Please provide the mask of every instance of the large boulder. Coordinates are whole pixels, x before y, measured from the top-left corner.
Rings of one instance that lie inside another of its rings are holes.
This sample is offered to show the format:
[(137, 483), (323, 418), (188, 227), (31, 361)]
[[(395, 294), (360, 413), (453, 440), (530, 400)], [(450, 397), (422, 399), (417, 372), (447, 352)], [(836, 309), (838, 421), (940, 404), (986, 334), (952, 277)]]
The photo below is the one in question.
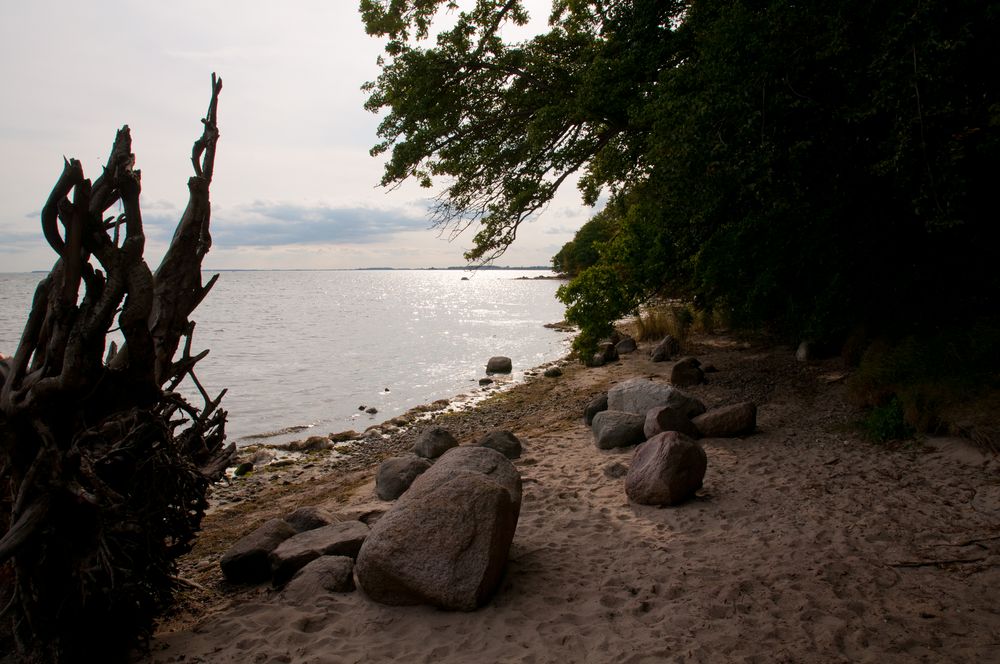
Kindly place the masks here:
[(707, 466), (707, 454), (697, 442), (677, 432), (666, 432), (657, 435), (637, 448), (626, 476), (626, 494), (631, 502), (647, 505), (674, 505), (691, 498), (702, 485)]
[(693, 423), (703, 437), (714, 438), (736, 437), (752, 433), (756, 428), (756, 405), (751, 402), (743, 402), (714, 409), (694, 418)]
[(705, 412), (705, 406), (701, 401), (671, 385), (659, 383), (643, 378), (633, 378), (613, 386), (608, 392), (608, 408), (637, 414), (644, 416), (651, 408), (668, 406), (677, 408), (688, 417), (692, 418)]
[(421, 457), (429, 459), (436, 459), (449, 449), (458, 446), (458, 442), (452, 434), (446, 429), (439, 427), (431, 427), (422, 431), (418, 436), (412, 448), (413, 453)]
[(481, 437), (475, 444), (495, 450), (499, 452), (509, 459), (519, 458), (522, 452), (522, 446), (521, 442), (516, 435), (509, 431), (499, 429), (490, 432)]
[(487, 373), (499, 373), (503, 374), (512, 372), (512, 363), (511, 358), (503, 356), (494, 356), (489, 359), (486, 368)]
[(466, 446), (449, 450), (431, 469), (416, 480), (411, 488), (375, 525), (359, 554), (355, 570), (359, 585), (374, 601), (394, 605), (426, 603), (443, 609), (471, 611), (485, 603), (497, 587), (505, 566), (516, 527), (521, 498), (520, 477), (513, 465), (500, 453), (486, 447)]
[(352, 558), (356, 557), (363, 543), (370, 533), (370, 528), (359, 521), (344, 521), (301, 533), (285, 540), (272, 552), (270, 558), (272, 577), (276, 584), (282, 584), (292, 577), (298, 570), (321, 556), (346, 556)]
[(650, 354), (651, 361), (656, 362), (669, 361), (672, 357), (680, 352), (680, 346), (678, 341), (670, 335), (666, 335), (652, 350)]
[(298, 603), (309, 603), (315, 600), (317, 594), (323, 592), (336, 593), (349, 592), (354, 590), (353, 570), (354, 562), (352, 558), (345, 556), (321, 556), (304, 566), (297, 572), (285, 587), (283, 593), (285, 598)]
[(667, 431), (675, 431), (694, 438), (702, 437), (700, 432), (683, 410), (672, 406), (664, 406), (650, 409), (646, 415), (644, 423), (644, 436), (648, 439)]
[(520, 474), (510, 461), (499, 452), (490, 448), (475, 446), (461, 446), (451, 450), (441, 457), (430, 470), (415, 481), (405, 498), (419, 499), (422, 494), (443, 478), (470, 473), (483, 475), (507, 491), (515, 508), (515, 517), (519, 515), (522, 497), (522, 487)]
[(226, 579), (233, 583), (258, 583), (268, 580), (271, 575), (270, 555), (281, 543), (297, 534), (295, 527), (280, 519), (271, 519), (233, 544), (220, 559), (220, 567)]
[(376, 494), (379, 499), (388, 501), (396, 499), (406, 491), (417, 477), (431, 467), (430, 461), (418, 456), (410, 454), (387, 459), (380, 464), (376, 474)]
[(596, 414), (593, 419), (592, 431), (596, 447), (605, 450), (634, 445), (645, 440), (644, 429), (645, 418), (641, 415), (615, 410), (606, 410)]
[(587, 426), (592, 426), (594, 416), (598, 413), (608, 409), (608, 396), (606, 392), (593, 398), (586, 407), (584, 413), (584, 421)]
[(701, 368), (701, 364), (699, 360), (693, 357), (686, 357), (675, 363), (671, 370), (670, 383), (678, 387), (688, 387), (698, 385), (705, 382), (704, 372)]

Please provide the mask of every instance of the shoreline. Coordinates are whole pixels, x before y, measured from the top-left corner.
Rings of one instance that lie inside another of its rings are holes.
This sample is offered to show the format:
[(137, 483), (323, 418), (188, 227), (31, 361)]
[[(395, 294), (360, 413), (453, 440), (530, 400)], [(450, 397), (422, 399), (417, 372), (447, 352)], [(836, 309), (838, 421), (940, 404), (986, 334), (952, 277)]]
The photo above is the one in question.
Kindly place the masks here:
[[(533, 381), (544, 380), (544, 371), (551, 367), (564, 367), (573, 362), (571, 352), (559, 358), (547, 361), (520, 372), (520, 376), (509, 374), (485, 374), (491, 383), (483, 384), (449, 398), (443, 398), (411, 407), (402, 413), (373, 423), (359, 431), (352, 429), (321, 435), (317, 434), (281, 443), (268, 443), (265, 439), (278, 436), (270, 434), (244, 437), (239, 441), (258, 439), (241, 445), (237, 443), (237, 455), (226, 476), (230, 480), (234, 479), (234, 471), (239, 465), (261, 457), (261, 453), (273, 456), (262, 463), (255, 463), (250, 472), (270, 470), (277, 464), (281, 467), (305, 461), (310, 454), (327, 452), (337, 460), (349, 461), (352, 456), (365, 456), (363, 448), (389, 440), (395, 435), (404, 434), (411, 429), (433, 421), (437, 418), (473, 410), (483, 402)], [(564, 323), (543, 326), (561, 332), (568, 331)], [(298, 430), (305, 433), (314, 425), (304, 425)], [(286, 429), (276, 433), (285, 434), (290, 432)]]
[(467, 411), (434, 416), (430, 421), (449, 430), (465, 445), (492, 428), (508, 428), (521, 438), (526, 452), (515, 462), (524, 483), (525, 499), (503, 584), (486, 606), (472, 613), (449, 613), (422, 607), (385, 607), (358, 592), (318, 595), (307, 604), (292, 603), (271, 586), (232, 586), (222, 580), (217, 561), (230, 543), (264, 521), (308, 504), (349, 515), (390, 506), (374, 497), (374, 471), (380, 459), (409, 449), (419, 426), (391, 434), (365, 454), (332, 461), (324, 451), (218, 488), (194, 550), (180, 561), (180, 576), (190, 582), (161, 622), (146, 662), (334, 661), (543, 661), (914, 661), (984, 661), (994, 652), (1000, 614), (986, 589), (1000, 587), (1000, 462), (952, 439), (883, 447), (862, 440), (851, 426), (859, 414), (846, 401), (841, 361), (797, 363), (792, 348), (767, 347), (716, 336), (694, 339), (687, 351), (718, 368), (709, 384), (690, 389), (710, 407), (750, 399), (759, 405), (757, 433), (741, 439), (703, 439), (710, 466), (698, 498), (673, 509), (629, 505), (622, 486), (632, 450), (597, 451), (581, 416), (586, 402), (616, 382), (640, 375), (665, 380), (673, 363), (650, 363), (647, 344), (613, 364), (593, 369), (570, 363), (559, 378), (540, 377), (487, 399)]

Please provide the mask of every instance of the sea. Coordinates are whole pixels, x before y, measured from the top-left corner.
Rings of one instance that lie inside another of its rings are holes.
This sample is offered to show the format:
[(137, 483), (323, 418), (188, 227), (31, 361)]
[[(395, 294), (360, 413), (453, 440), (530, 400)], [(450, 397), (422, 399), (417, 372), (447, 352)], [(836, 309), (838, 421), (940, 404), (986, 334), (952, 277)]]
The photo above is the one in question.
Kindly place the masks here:
[[(570, 351), (571, 334), (544, 326), (563, 319), (564, 307), (554, 296), (560, 283), (551, 272), (535, 270), (446, 270), (223, 271), (212, 291), (190, 317), (197, 322), (191, 352), (211, 351), (196, 367), (197, 378), (212, 396), (227, 388), (222, 407), (229, 412), (227, 435), (240, 446), (256, 443), (273, 444), (348, 430), (360, 431), (421, 405), (444, 399), (462, 406), (482, 398), (498, 387), (479, 385), (490, 356), (510, 356), (514, 370), (500, 385), (522, 381), (526, 371), (561, 358)], [(44, 273), (0, 273), (0, 354), (13, 355), (28, 314), (35, 286)], [(194, 399), (199, 393), (188, 383), (181, 390)]]

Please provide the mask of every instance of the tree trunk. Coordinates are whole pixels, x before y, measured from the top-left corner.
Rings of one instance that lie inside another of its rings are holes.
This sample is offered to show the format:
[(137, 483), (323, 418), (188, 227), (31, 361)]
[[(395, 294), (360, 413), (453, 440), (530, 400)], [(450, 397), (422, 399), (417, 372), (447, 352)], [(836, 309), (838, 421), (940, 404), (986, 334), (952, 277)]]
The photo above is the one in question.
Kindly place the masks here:
[[(218, 137), (217, 108), (222, 82), (213, 73), (211, 100), (201, 137), (194, 143), (188, 205), (160, 267), (153, 274), (143, 258), (145, 240), (139, 203), (141, 180), (135, 165), (128, 125), (117, 132), (105, 170), (92, 185), (78, 160), (68, 160), (41, 212), (42, 234), (59, 257), (48, 276), (39, 283), (16, 354), (0, 360), (0, 522), (0, 609), (11, 619), (11, 635), (22, 658), (42, 661), (123, 660), (131, 646), (150, 633), (153, 619), (172, 595), (177, 557), (190, 549), (205, 509), (207, 487), (221, 476), (236, 447), (225, 443), (226, 412), (218, 407), (225, 392), (211, 398), (194, 375), (195, 364), (208, 353), (191, 354), (194, 325), (188, 318), (215, 283), (201, 284), (201, 262), (209, 247), (209, 192)], [(191, 404), (175, 390), (188, 376), (198, 388), (203, 403)], [(120, 350), (105, 344), (116, 318), (125, 342)], [(120, 201), (122, 214), (105, 218), (107, 210)], [(175, 358), (182, 339), (186, 339), (180, 357)]]

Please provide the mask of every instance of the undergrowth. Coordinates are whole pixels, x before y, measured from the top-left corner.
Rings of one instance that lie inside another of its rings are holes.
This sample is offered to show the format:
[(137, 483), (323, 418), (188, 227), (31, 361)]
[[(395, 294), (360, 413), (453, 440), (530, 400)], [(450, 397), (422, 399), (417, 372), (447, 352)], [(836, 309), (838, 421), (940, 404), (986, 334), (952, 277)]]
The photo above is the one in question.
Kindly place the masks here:
[[(848, 384), (851, 401), (869, 410), (861, 426), (873, 440), (882, 441), (908, 437), (916, 433), (952, 433), (965, 427), (966, 423), (956, 421), (959, 417), (993, 421), (999, 417), (986, 407), (1000, 389), (1000, 354), (996, 350), (1000, 343), (1000, 320), (966, 326), (942, 328), (932, 333), (914, 334), (897, 339), (881, 338), (869, 344)], [(975, 405), (978, 401), (984, 405), (979, 409)]]

